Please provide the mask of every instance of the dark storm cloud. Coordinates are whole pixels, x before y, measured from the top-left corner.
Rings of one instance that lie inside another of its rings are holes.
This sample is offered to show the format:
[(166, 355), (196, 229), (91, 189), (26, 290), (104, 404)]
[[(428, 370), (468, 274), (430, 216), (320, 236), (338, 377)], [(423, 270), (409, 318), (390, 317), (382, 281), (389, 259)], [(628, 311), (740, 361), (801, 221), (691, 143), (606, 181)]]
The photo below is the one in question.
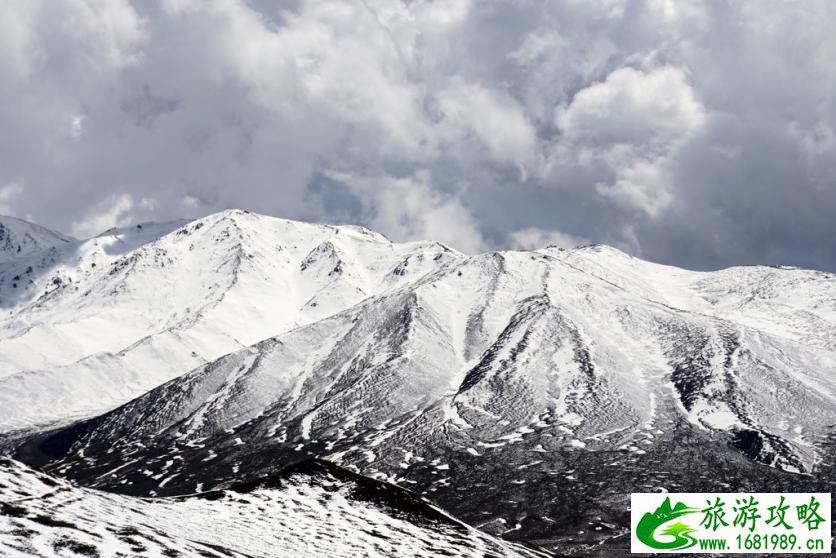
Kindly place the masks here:
[(700, 269), (744, 263), (792, 264), (836, 270), (836, 37), (836, 8), (831, 2), (702, 2), (694, 0), (434, 1), (375, 0), (364, 2), (227, 0), (201, 1), (58, 0), (2, 3), (0, 20), (0, 210), (82, 236), (125, 222), (204, 214), (232, 206), (293, 218), (364, 223), (396, 239), (437, 238), (467, 251), (604, 241), (646, 258)]

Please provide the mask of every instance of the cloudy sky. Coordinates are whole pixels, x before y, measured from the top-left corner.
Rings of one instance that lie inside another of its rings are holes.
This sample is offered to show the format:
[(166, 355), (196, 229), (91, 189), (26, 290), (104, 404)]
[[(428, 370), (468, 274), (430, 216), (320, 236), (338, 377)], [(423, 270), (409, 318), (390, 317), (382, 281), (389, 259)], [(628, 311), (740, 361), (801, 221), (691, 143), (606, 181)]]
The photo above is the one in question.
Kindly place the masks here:
[(396, 239), (438, 238), (466, 252), (604, 242), (646, 259), (703, 269), (748, 263), (786, 264), (835, 270), (836, 258), (836, 1), (562, 0), (525, 1), (409, 0), (11, 0), (0, 3), (0, 210), (83, 238), (118, 224), (202, 215), (233, 206), (301, 220), (364, 224)]

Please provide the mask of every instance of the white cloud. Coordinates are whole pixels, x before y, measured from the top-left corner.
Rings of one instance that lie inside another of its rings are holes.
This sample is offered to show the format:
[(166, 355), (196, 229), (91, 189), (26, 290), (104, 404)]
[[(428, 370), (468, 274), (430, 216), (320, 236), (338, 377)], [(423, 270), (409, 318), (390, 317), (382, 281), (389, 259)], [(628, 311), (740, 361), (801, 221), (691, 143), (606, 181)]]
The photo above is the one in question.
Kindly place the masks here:
[(517, 102), (508, 95), (489, 90), (476, 84), (454, 80), (438, 94), (439, 107), (444, 123), (450, 126), (451, 133), (448, 142), (451, 146), (461, 145), (466, 138), (466, 134), (473, 134), (481, 143), (487, 147), (494, 160), (518, 164), (524, 167), (536, 158), (536, 132)]
[(418, 171), (412, 176), (401, 178), (385, 176), (361, 176), (332, 172), (328, 174), (330, 178), (345, 185), (362, 199), (364, 206), (364, 220), (369, 226), (396, 241), (415, 240), (438, 240), (466, 253), (477, 253), (485, 250), (485, 243), (476, 220), (457, 196), (442, 193), (433, 188), (428, 171)]
[(472, 0), (421, 0), (410, 6), (410, 10), (414, 13), (416, 17), (424, 22), (424, 25), (435, 27), (449, 27), (461, 23), (469, 13), (473, 3)]
[(577, 93), (570, 104), (557, 108), (556, 123), (568, 141), (589, 143), (602, 148), (617, 144), (627, 144), (654, 150), (663, 150), (673, 143), (677, 143), (692, 134), (705, 123), (705, 110), (688, 83), (683, 70), (667, 66), (644, 72), (630, 67), (616, 69), (602, 82), (593, 84)]
[(648, 0), (647, 9), (653, 24), (660, 24), (687, 37), (693, 33), (695, 28), (704, 30), (709, 24), (709, 16), (704, 0)]
[(672, 181), (668, 170), (677, 149), (702, 129), (706, 121), (706, 111), (689, 84), (683, 71), (674, 67), (667, 66), (646, 71), (629, 68), (620, 68), (610, 73), (604, 81), (590, 85), (577, 93), (570, 103), (557, 108), (555, 121), (562, 133), (556, 149), (561, 163), (605, 166), (609, 175), (594, 184), (597, 193), (626, 207), (637, 209), (650, 217), (657, 218), (673, 202)]
[[(434, 148), (431, 125), (423, 115), (423, 90), (409, 79), (409, 44), (400, 44), (377, 14), (360, 4), (327, 1), (304, 4), (298, 13), (287, 13), (282, 26), (277, 29), (266, 26), (264, 19), (243, 4), (214, 2), (205, 4), (203, 16), (218, 28), (216, 36), (218, 56), (225, 61), (226, 69), (246, 86), (255, 102), (285, 120), (308, 119), (313, 126), (327, 126), (337, 134), (356, 134), (365, 144), (370, 136), (377, 140), (376, 150), (422, 159), (424, 150)], [(392, 21), (404, 16), (398, 12), (389, 16)]]
[[(94, 60), (118, 68), (138, 63), (141, 58), (141, 48), (145, 41), (144, 23), (128, 0), (61, 0), (62, 5), (58, 9), (62, 14), (61, 30), (75, 41), (75, 48), (81, 49), (89, 60)], [(47, 2), (47, 9), (56, 9), (55, 2)]]
[(568, 0), (568, 4), (575, 10), (589, 14), (595, 19), (604, 18), (602, 19), (618, 20), (623, 17), (628, 4), (628, 0)]
[(3, 4), (0, 20), (0, 79), (5, 79), (8, 85), (18, 80), (26, 80), (30, 75), (35, 64), (43, 58), (43, 52), (38, 40), (36, 28), (36, 21), (40, 14), (41, 8), (37, 2), (8, 2)]
[(651, 217), (657, 217), (672, 203), (673, 197), (670, 188), (672, 181), (667, 172), (667, 161), (664, 157), (651, 160), (645, 160), (639, 159), (617, 169), (615, 181), (611, 183), (600, 182), (596, 184), (596, 189), (599, 194), (612, 199), (625, 206), (639, 208)]
[(81, 220), (73, 222), (71, 228), (71, 233), (74, 237), (83, 239), (91, 237), (111, 228), (126, 225), (130, 222), (128, 218), (131, 210), (135, 206), (131, 195), (123, 194), (106, 199), (90, 212)]
[(82, 136), (83, 132), (84, 119), (84, 115), (80, 114), (74, 114), (70, 116), (69, 128), (68, 132), (70, 136), (74, 139), (78, 139)]
[(8, 214), (12, 212), (10, 203), (12, 199), (23, 191), (22, 186), (16, 183), (10, 183), (0, 188), (0, 214)]

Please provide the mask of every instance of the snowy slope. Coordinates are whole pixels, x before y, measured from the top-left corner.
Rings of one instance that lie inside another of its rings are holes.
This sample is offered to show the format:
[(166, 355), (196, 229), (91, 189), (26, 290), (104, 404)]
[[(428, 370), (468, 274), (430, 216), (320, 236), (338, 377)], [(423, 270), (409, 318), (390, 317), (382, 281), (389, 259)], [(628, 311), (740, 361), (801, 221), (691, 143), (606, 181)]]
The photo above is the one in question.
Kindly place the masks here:
[(480, 556), (534, 557), (536, 552), (494, 539), (470, 528), (393, 486), (353, 477), (324, 463), (310, 463), (264, 481), (226, 491), (169, 499), (139, 499), (78, 488), (66, 482), (37, 472), (17, 462), (0, 458), (0, 557), (98, 556), (102, 558), (120, 556), (280, 557), (359, 556)]
[(61, 246), (73, 242), (71, 238), (43, 227), (12, 217), (0, 215), (0, 264), (54, 247)]
[[(427, 262), (438, 263), (456, 254), (438, 243), (393, 244), (381, 236), (356, 226), (335, 227), (294, 222), (237, 211), (228, 211), (191, 222), (141, 225), (109, 231), (89, 240), (68, 244), (0, 265), (0, 307), (4, 307), (0, 335), (0, 431), (46, 424), (105, 411), (197, 366), (265, 338), (320, 319), (428, 269)], [(408, 273), (392, 276), (389, 272), (406, 261), (413, 261)], [(14, 283), (18, 275), (29, 278), (25, 289)]]

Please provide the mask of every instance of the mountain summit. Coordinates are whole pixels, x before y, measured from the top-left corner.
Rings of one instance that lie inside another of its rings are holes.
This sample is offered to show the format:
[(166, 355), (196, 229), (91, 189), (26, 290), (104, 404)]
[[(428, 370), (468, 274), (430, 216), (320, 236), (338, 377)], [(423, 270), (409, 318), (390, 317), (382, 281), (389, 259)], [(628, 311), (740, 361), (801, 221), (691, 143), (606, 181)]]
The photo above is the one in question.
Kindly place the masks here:
[(46, 228), (17, 218), (0, 215), (0, 264), (16, 258), (24, 257), (33, 253), (42, 251), (51, 247), (58, 246), (72, 242), (71, 238)]
[[(357, 226), (339, 227), (302, 223), (231, 210), (196, 220), (160, 224), (148, 223), (108, 231), (91, 239), (66, 243), (19, 257), (0, 265), (0, 407), (0, 431), (50, 424), (102, 412), (222, 355), (343, 310), (369, 296), (403, 282), (458, 253), (434, 242), (393, 244), (380, 235)], [(390, 273), (401, 264), (401, 271)]]

